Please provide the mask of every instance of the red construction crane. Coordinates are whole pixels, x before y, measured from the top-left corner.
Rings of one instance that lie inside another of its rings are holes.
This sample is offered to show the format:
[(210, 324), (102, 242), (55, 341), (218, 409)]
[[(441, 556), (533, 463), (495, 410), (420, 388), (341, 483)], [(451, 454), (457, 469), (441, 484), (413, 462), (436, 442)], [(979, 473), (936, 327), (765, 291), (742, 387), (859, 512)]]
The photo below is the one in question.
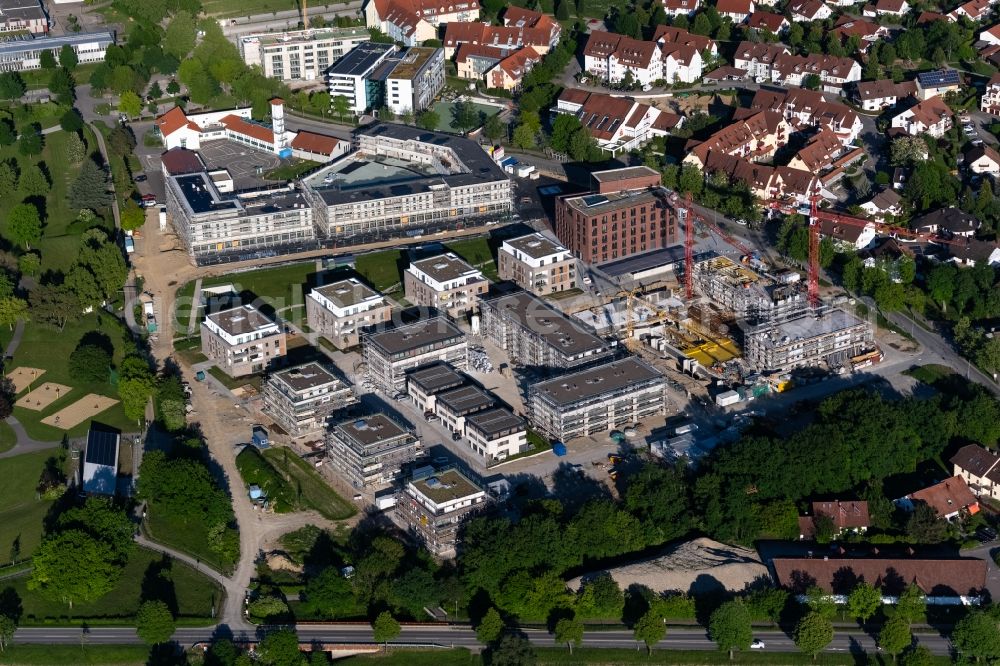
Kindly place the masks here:
[(687, 192), (685, 197), (684, 212), (685, 240), (685, 287), (686, 301), (690, 303), (693, 299), (693, 258), (694, 236), (694, 219), (695, 215), (692, 204), (692, 196), (690, 192)]

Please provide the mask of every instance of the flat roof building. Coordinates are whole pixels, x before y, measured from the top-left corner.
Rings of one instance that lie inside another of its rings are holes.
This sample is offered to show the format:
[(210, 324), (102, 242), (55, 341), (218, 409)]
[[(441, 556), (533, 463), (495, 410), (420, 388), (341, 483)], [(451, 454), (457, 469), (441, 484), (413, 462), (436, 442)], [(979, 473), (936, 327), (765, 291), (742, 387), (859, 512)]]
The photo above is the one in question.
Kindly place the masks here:
[(666, 380), (661, 373), (646, 362), (636, 357), (629, 357), (569, 374), (533, 385), (529, 389), (529, 416), (535, 428), (554, 439), (566, 441), (630, 424), (640, 423), (645, 419), (666, 413)]
[(481, 328), (482, 334), (506, 352), (514, 365), (527, 368), (569, 369), (612, 356), (612, 346), (574, 318), (565, 315), (541, 299), (525, 291), (520, 291), (481, 302), (482, 319)]
[(75, 33), (57, 36), (49, 36), (26, 40), (12, 40), (0, 43), (0, 71), (16, 71), (41, 69), (41, 53), (48, 50), (58, 60), (61, 49), (65, 46), (72, 48), (80, 64), (103, 61), (107, 48), (116, 42), (111, 32)]
[(412, 427), (400, 425), (383, 414), (375, 414), (364, 418), (343, 422), (333, 427), (327, 436), (328, 456), (334, 466), (343, 473), (349, 482), (356, 488), (385, 485), (393, 482), (399, 474), (402, 466), (412, 462), (422, 454), (421, 444), (414, 434)]
[(429, 107), (445, 84), (444, 49), (434, 48), (412, 47), (397, 58), (388, 60), (394, 64), (384, 72), (377, 72), (376, 77), (384, 77), (384, 103), (395, 115), (417, 113)]
[(360, 333), (388, 322), (391, 315), (391, 307), (385, 297), (353, 277), (313, 288), (306, 297), (307, 320), (310, 328), (319, 333), (340, 349), (356, 346), (360, 341)]
[(415, 472), (414, 478), (410, 479), (399, 493), (396, 505), (396, 513), (406, 529), (415, 537), (435, 556), (441, 558), (453, 558), (456, 554), (459, 528), (465, 519), (486, 505), (487, 497), (485, 490), (456, 469), (437, 471), (431, 467)]
[(348, 28), (314, 29), (267, 33), (257, 33), (240, 36), (236, 41), (244, 61), (249, 66), (259, 66), (266, 77), (288, 81), (308, 81), (322, 78), (331, 65), (359, 44), (371, 40), (371, 33), (361, 26)]
[(415, 305), (434, 308), (457, 318), (467, 314), (475, 308), (480, 296), (488, 292), (489, 282), (479, 270), (473, 267), (452, 253), (440, 255), (412, 262), (403, 273), (406, 299)]
[(779, 319), (753, 328), (745, 332), (745, 359), (757, 370), (773, 372), (786, 372), (795, 368), (825, 365), (829, 368), (847, 367), (852, 357), (875, 349), (874, 330), (870, 323), (838, 308), (821, 308), (814, 311), (805, 311), (785, 319)]
[(527, 291), (541, 296), (559, 292), (577, 287), (576, 261), (568, 249), (537, 232), (528, 235), (504, 241), (498, 251), (498, 272), (501, 279), (513, 281)]
[(368, 375), (379, 389), (388, 394), (406, 391), (407, 371), (435, 361), (444, 361), (461, 370), (466, 369), (468, 344), (464, 333), (443, 316), (411, 324), (366, 334), (362, 337), (364, 358), (368, 366)]
[(507, 406), (493, 407), (465, 416), (463, 433), (473, 451), (485, 459), (488, 465), (500, 461), (527, 450), (527, 423), (525, 419), (514, 414)]
[(217, 364), (219, 368), (232, 378), (264, 371), (274, 362), (286, 355), (286, 336), (280, 326), (252, 306), (242, 305), (235, 308), (210, 314), (201, 323), (201, 335), (202, 353)]
[(365, 41), (358, 44), (326, 70), (326, 76), (328, 87), (331, 97), (345, 97), (350, 103), (350, 111), (358, 116), (370, 109), (380, 106), (382, 101), (382, 92), (377, 84), (373, 84), (371, 78), (381, 64), (396, 52), (396, 45)]
[(273, 419), (276, 424), (292, 437), (305, 437), (324, 432), (327, 420), (334, 410), (346, 407), (357, 402), (350, 386), (318, 363), (314, 362), (268, 374), (263, 384), (264, 413)]
[(435, 412), (436, 402), (436, 396), (443, 392), (465, 385), (468, 380), (467, 376), (459, 372), (446, 362), (438, 361), (412, 370), (407, 373), (407, 392), (413, 399), (418, 408), (426, 412)]
[(88, 432), (88, 436), (81, 469), (81, 487), (86, 495), (107, 495), (112, 496), (116, 494), (120, 443), (120, 432), (92, 423)]
[(0, 33), (20, 33), (25, 32), (35, 35), (46, 35), (49, 31), (49, 20), (41, 3), (37, 0), (0, 0)]

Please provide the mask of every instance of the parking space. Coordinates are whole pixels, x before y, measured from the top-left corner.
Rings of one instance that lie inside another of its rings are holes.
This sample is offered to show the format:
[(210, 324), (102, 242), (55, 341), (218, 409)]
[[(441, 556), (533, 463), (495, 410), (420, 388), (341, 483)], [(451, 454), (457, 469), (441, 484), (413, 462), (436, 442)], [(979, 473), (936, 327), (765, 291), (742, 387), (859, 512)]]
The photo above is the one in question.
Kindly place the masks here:
[(280, 160), (276, 155), (252, 149), (237, 143), (226, 140), (218, 140), (202, 144), (199, 152), (207, 166), (209, 170), (220, 169), (227, 169), (234, 181), (234, 188), (238, 190), (253, 188), (265, 184), (262, 175), (279, 166)]

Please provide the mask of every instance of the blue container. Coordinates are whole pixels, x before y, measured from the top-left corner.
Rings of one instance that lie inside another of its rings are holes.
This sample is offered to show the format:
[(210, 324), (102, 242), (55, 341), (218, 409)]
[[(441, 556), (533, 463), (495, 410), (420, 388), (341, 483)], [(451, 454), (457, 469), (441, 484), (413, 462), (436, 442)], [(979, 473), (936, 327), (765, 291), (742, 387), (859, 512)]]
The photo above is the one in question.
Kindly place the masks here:
[(560, 442), (557, 442), (553, 444), (552, 450), (555, 455), (561, 457), (567, 455), (567, 450), (566, 445)]

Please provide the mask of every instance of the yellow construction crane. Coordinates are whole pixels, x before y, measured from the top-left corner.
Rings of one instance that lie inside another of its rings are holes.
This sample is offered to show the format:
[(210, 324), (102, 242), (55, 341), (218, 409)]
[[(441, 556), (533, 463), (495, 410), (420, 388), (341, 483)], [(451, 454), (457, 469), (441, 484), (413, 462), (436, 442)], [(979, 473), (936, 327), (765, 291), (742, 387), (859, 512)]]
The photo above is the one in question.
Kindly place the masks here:
[(302, 6), (302, 11), (303, 29), (308, 31), (309, 27), (307, 11), (307, 0), (301, 0)]

